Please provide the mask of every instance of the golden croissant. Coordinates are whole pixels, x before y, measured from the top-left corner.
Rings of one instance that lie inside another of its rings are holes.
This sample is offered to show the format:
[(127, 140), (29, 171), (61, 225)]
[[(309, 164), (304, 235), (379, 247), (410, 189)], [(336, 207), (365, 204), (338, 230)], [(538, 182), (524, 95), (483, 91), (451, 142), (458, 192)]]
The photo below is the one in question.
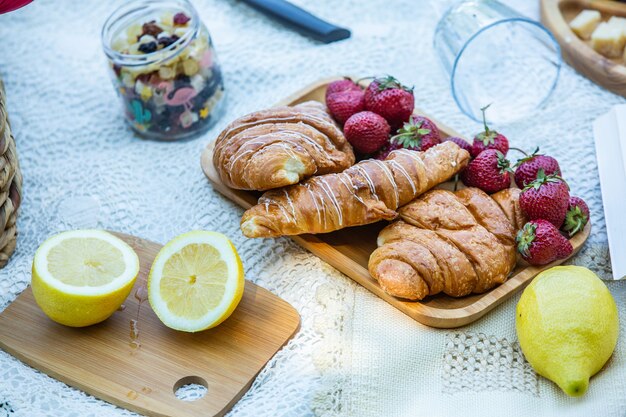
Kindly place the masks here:
[(394, 296), (412, 300), (420, 300), (427, 296), (442, 292), (455, 297), (484, 292), (504, 282), (516, 264), (515, 234), (526, 222), (518, 204), (520, 189), (507, 189), (490, 196), (477, 188), (467, 188), (454, 193), (444, 190), (432, 190), (399, 210), (401, 219), (384, 228), (380, 233), (377, 240), (378, 247), (370, 256), (368, 267), (370, 273), (379, 283), (383, 290)]
[(246, 237), (272, 237), (310, 233), (325, 233), (351, 226), (363, 225), (381, 220), (393, 220), (397, 215), (396, 210), (428, 190), (452, 177), (466, 166), (469, 160), (469, 153), (452, 142), (445, 142), (422, 152), (403, 149), (391, 152), (386, 160), (365, 160), (340, 173), (317, 176), (298, 184), (264, 193), (257, 204), (245, 212), (241, 221), (241, 230)]
[(319, 175), (336, 172), (340, 172), (354, 164), (355, 159), (353, 151), (340, 129), (328, 114), (323, 104), (312, 101), (289, 107), (281, 107), (255, 112), (235, 120), (216, 139), (213, 157), (213, 163), (223, 183), (231, 188), (249, 190), (266, 190), (296, 183), (315, 174)]

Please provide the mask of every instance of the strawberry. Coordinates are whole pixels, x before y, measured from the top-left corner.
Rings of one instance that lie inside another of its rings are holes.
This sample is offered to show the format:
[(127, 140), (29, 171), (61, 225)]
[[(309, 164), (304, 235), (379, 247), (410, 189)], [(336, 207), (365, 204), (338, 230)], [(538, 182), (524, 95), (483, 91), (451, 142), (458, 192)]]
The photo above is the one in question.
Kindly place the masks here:
[(536, 180), (528, 184), (522, 191), (519, 198), (519, 203), (522, 210), (530, 220), (539, 219), (543, 219), (552, 223), (555, 227), (560, 228), (565, 218), (569, 203), (569, 188), (565, 181), (559, 176), (555, 175), (546, 175), (540, 168)]
[(450, 141), (455, 143), (456, 144), (461, 148), (471, 153), (471, 151), (472, 145), (464, 139), (457, 137), (448, 137), (442, 140), (445, 142), (446, 141)]
[(386, 120), (381, 116), (375, 113), (368, 111), (362, 111), (351, 116), (346, 122), (344, 128), (344, 134), (349, 143), (359, 152), (367, 154), (375, 152), (380, 149), (383, 145), (389, 141), (390, 127)]
[(522, 189), (537, 178), (538, 171), (542, 168), (546, 175), (551, 175), (553, 174), (559, 176), (561, 175), (560, 167), (556, 159), (550, 156), (539, 154), (539, 147), (532, 154), (517, 161), (514, 177), (515, 182), (520, 189)]
[(562, 230), (568, 233), (570, 237), (582, 230), (589, 220), (590, 214), (589, 209), (584, 200), (579, 197), (574, 196), (570, 196), (567, 210), (564, 222), (562, 226)]
[(383, 116), (394, 130), (400, 127), (408, 121), (414, 109), (414, 101), (413, 90), (403, 85), (391, 75), (384, 78), (377, 78), (372, 81), (366, 90), (365, 95), (365, 109)]
[(481, 109), (483, 116), (483, 121), (485, 130), (474, 137), (472, 147), (471, 155), (475, 158), (483, 151), (487, 149), (497, 149), (504, 155), (508, 154), (509, 146), (508, 139), (503, 135), (494, 130), (490, 130), (486, 122), (485, 113), (489, 105)]
[(343, 79), (331, 82), (328, 86), (325, 94), (326, 100), (328, 100), (328, 96), (335, 93), (346, 91), (362, 91), (362, 88), (350, 79), (348, 78)]
[(331, 94), (326, 98), (326, 103), (332, 115), (336, 121), (342, 125), (344, 124), (348, 118), (354, 114), (364, 110), (364, 92), (361, 90), (346, 90), (344, 91)]
[(509, 162), (500, 151), (493, 149), (489, 149), (482, 152), (474, 159), (469, 163), (465, 170), (461, 171), (461, 179), (466, 186), (477, 187), (488, 193), (493, 193), (510, 187)]
[(374, 159), (383, 160), (385, 160), (390, 153), (394, 150), (401, 149), (402, 147), (399, 143), (394, 141), (395, 142), (388, 141), (387, 143), (383, 145), (384, 146), (378, 150), (373, 156)]
[(573, 248), (569, 240), (562, 236), (557, 228), (547, 220), (539, 219), (532, 220), (525, 224), (516, 236), (517, 248), (523, 258), (532, 265), (544, 265), (559, 259), (564, 259), (571, 255)]
[(417, 115), (410, 116), (409, 122), (404, 123), (403, 127), (396, 132), (398, 133), (389, 140), (393, 143), (398, 143), (401, 147), (412, 150), (424, 151), (440, 143), (441, 140), (439, 131), (437, 127), (432, 121), (425, 117)]

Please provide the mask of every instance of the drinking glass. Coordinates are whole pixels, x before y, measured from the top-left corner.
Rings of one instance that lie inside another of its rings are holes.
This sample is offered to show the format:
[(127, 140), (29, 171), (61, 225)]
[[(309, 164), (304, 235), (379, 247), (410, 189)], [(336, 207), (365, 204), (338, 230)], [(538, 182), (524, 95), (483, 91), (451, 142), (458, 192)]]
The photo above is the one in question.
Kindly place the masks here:
[(444, 14), (437, 25), (434, 38), (434, 46), (445, 69), (449, 75), (453, 97), (460, 109), (467, 115), (478, 122), (482, 120), (481, 108), (490, 105), (486, 118), (493, 122), (506, 123), (520, 119), (534, 112), (545, 103), (555, 88), (562, 63), (560, 47), (551, 33), (539, 23), (521, 15), (507, 6), (495, 0), (466, 0), (452, 5)]

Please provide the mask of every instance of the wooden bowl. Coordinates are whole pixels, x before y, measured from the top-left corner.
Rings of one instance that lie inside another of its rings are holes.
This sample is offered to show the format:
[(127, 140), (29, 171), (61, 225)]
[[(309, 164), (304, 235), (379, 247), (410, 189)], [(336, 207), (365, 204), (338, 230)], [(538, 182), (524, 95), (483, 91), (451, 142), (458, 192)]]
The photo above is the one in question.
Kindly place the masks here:
[(554, 35), (561, 47), (564, 60), (580, 73), (596, 83), (617, 94), (626, 97), (626, 67), (622, 58), (613, 59), (607, 58), (595, 51), (591, 46), (589, 41), (582, 40), (570, 29), (569, 24), (582, 10), (587, 9), (598, 10), (602, 15), (602, 20), (607, 20), (612, 16), (626, 17), (626, 3), (620, 3), (616, 1), (584, 0), (541, 0), (541, 19), (543, 23)]

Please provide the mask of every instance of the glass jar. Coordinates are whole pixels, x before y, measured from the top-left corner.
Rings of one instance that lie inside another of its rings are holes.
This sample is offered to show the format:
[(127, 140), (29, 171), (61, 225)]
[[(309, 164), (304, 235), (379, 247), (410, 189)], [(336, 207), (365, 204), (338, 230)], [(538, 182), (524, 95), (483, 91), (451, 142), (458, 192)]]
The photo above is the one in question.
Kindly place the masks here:
[(208, 30), (200, 20), (194, 7), (186, 0), (135, 0), (126, 3), (115, 11), (106, 21), (101, 34), (104, 51), (107, 57), (113, 85), (122, 102), (127, 122), (141, 137), (163, 140), (176, 140), (199, 135), (209, 129), (222, 115), (224, 104), (224, 87), (222, 74)]

